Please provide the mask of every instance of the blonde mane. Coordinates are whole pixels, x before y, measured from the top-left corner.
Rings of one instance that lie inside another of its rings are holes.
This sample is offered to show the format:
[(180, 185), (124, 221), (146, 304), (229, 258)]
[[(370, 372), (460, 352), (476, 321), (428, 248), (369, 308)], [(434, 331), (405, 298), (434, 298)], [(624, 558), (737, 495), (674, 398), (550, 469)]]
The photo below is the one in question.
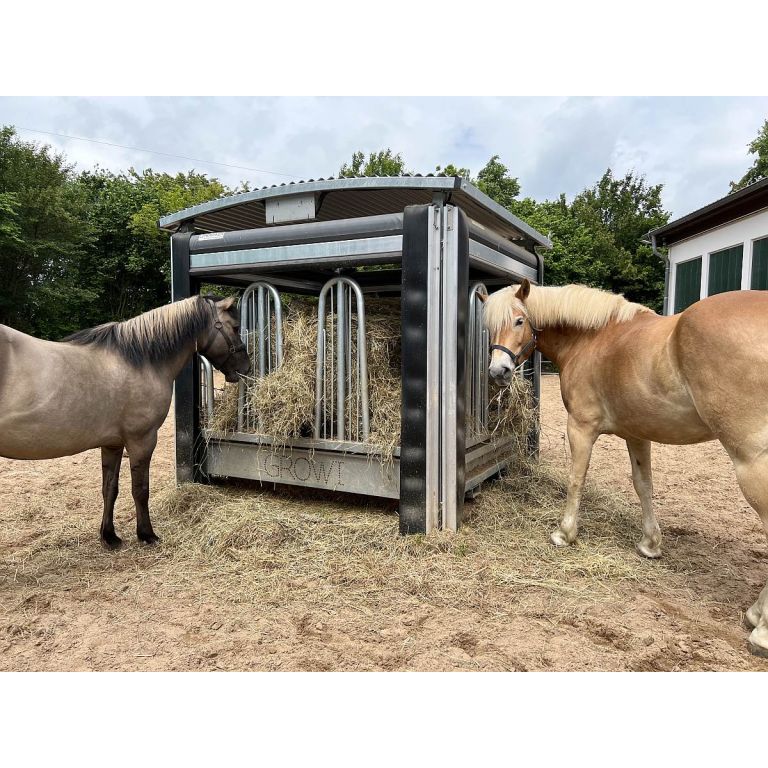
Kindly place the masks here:
[(642, 305), (627, 301), (622, 295), (580, 285), (569, 285), (561, 287), (543, 287), (531, 286), (530, 293), (524, 304), (515, 297), (519, 286), (510, 286), (490, 295), (484, 306), (485, 324), (493, 335), (512, 323), (515, 310), (522, 311), (536, 328), (563, 326), (586, 330), (602, 328), (611, 322), (623, 323), (633, 318), (639, 313), (653, 313), (650, 309)]

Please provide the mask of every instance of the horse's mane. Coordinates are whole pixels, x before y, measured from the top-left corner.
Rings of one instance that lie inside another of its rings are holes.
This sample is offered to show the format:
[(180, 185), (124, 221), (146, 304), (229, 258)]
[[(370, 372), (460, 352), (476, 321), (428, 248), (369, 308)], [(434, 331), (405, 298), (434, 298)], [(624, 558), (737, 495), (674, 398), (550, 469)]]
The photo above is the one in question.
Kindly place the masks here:
[(513, 321), (513, 309), (524, 310), (534, 327), (563, 326), (572, 327), (582, 330), (599, 329), (611, 322), (623, 323), (641, 313), (653, 313), (650, 309), (642, 305), (627, 301), (622, 295), (580, 285), (568, 285), (561, 287), (543, 287), (531, 286), (530, 293), (524, 304), (515, 296), (519, 286), (510, 286), (491, 295), (485, 303), (484, 310), (485, 322), (491, 333), (497, 333)]
[(93, 346), (117, 352), (132, 365), (137, 367), (149, 363), (159, 363), (173, 356), (184, 344), (200, 335), (211, 321), (211, 310), (205, 298), (218, 299), (218, 297), (193, 296), (149, 311), (123, 322), (111, 322), (77, 332), (64, 338), (63, 342), (84, 346)]

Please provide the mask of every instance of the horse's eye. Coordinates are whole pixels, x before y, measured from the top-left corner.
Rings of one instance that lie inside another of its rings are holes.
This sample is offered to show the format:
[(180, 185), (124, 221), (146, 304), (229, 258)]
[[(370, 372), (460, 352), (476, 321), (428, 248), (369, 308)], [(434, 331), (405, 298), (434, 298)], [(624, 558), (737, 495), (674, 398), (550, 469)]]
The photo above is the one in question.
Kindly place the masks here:
[(519, 326), (523, 325), (524, 319), (522, 318), (518, 318), (516, 321), (515, 325), (518, 326)]

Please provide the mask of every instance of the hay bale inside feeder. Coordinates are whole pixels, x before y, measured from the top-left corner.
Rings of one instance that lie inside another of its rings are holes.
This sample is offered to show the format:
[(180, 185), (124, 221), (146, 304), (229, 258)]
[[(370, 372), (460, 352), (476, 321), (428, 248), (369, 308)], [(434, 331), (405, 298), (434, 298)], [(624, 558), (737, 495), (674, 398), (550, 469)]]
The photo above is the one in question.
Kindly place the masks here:
[[(263, 377), (250, 377), (246, 380), (245, 397), (252, 418), (245, 426), (244, 432), (272, 437), (284, 442), (314, 436), (318, 315), (317, 301), (303, 297), (284, 297), (283, 316), (283, 364)], [(367, 442), (382, 463), (391, 463), (400, 443), (401, 417), (401, 342), (400, 301), (396, 299), (367, 299), (365, 306), (368, 384), (371, 430)], [(492, 392), (489, 401), (488, 439), (512, 438), (509, 452), (516, 461), (525, 461), (529, 452), (529, 436), (536, 423), (536, 412), (530, 384), (521, 377), (514, 377), (510, 385)], [(238, 385), (227, 384), (217, 393), (212, 417), (203, 416), (206, 426), (214, 432), (235, 433), (238, 423)], [(353, 378), (353, 385), (347, 393), (348, 411), (352, 411), (359, 394)], [(357, 315), (350, 317), (352, 328), (351, 338), (356, 339)], [(477, 436), (468, 412), (467, 417), (468, 435)], [(326, 330), (330, 333), (333, 316), (326, 317)], [(357, 349), (353, 342), (350, 358), (355, 359)], [(330, 369), (325, 371), (327, 380), (333, 375)]]

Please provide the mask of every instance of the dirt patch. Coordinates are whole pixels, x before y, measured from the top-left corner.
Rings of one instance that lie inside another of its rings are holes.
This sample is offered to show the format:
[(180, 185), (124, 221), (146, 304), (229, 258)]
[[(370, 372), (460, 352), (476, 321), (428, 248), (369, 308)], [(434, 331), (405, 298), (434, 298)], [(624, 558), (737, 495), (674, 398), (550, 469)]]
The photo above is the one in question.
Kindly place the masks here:
[[(241, 488), (204, 488), (217, 496), (220, 515), (173, 491), (173, 437), (171, 420), (164, 426), (152, 470), (154, 524), (164, 543), (154, 549), (136, 544), (126, 460), (115, 522), (128, 545), (116, 554), (101, 549), (97, 535), (100, 513), (100, 460), (98, 451), (48, 462), (0, 462), (0, 669), (41, 669), (484, 670), (619, 670), (768, 669), (768, 662), (748, 655), (741, 619), (768, 577), (768, 549), (758, 518), (739, 493), (728, 457), (717, 443), (685, 448), (654, 446), (655, 498), (665, 541), (661, 562), (642, 561), (632, 548), (641, 531), (625, 445), (617, 438), (601, 437), (595, 448), (580, 544), (564, 552), (545, 545), (558, 511), (557, 487), (546, 487), (540, 478), (513, 477), (512, 484), (492, 486), (467, 507), (468, 524), (458, 537), (398, 539), (395, 510), (390, 503), (318, 496), (309, 501), (294, 494)], [(544, 379), (542, 463), (558, 471), (565, 464), (564, 413), (555, 378)], [(226, 515), (227, 504), (245, 495), (251, 499), (245, 519)]]

